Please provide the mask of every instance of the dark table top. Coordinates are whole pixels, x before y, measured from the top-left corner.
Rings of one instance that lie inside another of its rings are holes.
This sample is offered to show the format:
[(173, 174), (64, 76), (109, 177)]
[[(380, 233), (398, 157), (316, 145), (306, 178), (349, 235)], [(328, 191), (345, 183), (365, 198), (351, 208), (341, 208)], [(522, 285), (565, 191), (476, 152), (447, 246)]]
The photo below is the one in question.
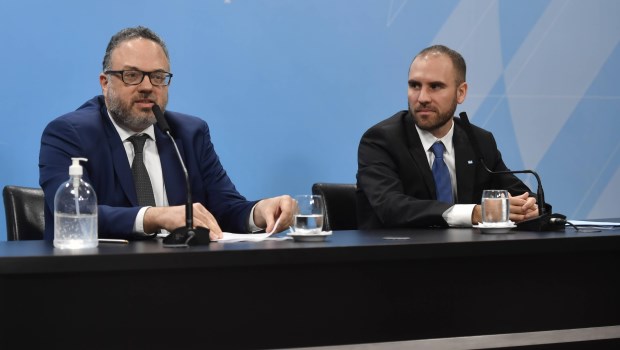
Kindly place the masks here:
[[(403, 229), (334, 231), (324, 242), (302, 242), (269, 240), (258, 242), (212, 243), (208, 245), (183, 248), (171, 248), (163, 247), (160, 240), (136, 241), (128, 244), (102, 243), (96, 248), (76, 250), (63, 250), (54, 248), (51, 242), (39, 241), (22, 241), (0, 242), (0, 275), (38, 273), (58, 273), (96, 271), (120, 271), (125, 270), (198, 268), (290, 264), (302, 264), (322, 262), (334, 263), (342, 262), (453, 258), (477, 256), (569, 253), (595, 251), (620, 251), (620, 229), (585, 233), (569, 228), (564, 232), (536, 232), (514, 231), (504, 234), (485, 234), (474, 228), (450, 228), (446, 229)], [(280, 233), (274, 237), (284, 237), (286, 233)]]

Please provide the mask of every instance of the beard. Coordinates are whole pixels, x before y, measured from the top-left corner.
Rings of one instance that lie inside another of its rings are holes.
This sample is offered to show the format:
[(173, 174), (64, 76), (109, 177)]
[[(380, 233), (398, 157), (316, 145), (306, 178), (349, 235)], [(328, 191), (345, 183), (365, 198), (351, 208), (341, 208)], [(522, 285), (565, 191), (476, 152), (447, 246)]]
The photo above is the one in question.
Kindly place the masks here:
[[(119, 125), (136, 132), (139, 132), (156, 123), (156, 119), (151, 109), (143, 109), (136, 113), (132, 113), (132, 102), (136, 100), (149, 98), (149, 94), (140, 94), (132, 99), (128, 102), (126, 102), (121, 99), (113, 88), (109, 88), (106, 98), (107, 108), (115, 122)], [(165, 110), (165, 104), (159, 107), (163, 110)]]
[(415, 124), (421, 129), (427, 131), (432, 132), (439, 129), (451, 121), (454, 116), (455, 110), (456, 112), (457, 103), (456, 97), (452, 103), (452, 104), (447, 112), (441, 113), (435, 108), (432, 106), (425, 106), (424, 109), (430, 109), (436, 113), (436, 117), (426, 118), (419, 117), (414, 108), (409, 103), (409, 110), (412, 115), (414, 119)]

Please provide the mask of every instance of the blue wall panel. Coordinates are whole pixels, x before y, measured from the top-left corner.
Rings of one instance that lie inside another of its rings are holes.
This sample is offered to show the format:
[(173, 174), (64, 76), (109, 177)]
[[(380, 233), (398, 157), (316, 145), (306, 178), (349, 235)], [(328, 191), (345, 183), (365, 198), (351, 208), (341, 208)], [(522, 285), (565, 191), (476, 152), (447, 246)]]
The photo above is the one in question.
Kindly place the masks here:
[[(444, 43), (462, 52), (468, 63), (469, 97), (457, 111), (467, 111), (472, 121), (495, 133), (507, 164), (513, 168), (530, 167), (538, 170), (545, 184), (547, 200), (553, 203), (555, 210), (576, 218), (620, 217), (616, 198), (620, 197), (620, 144), (618, 140), (620, 101), (617, 83), (620, 79), (620, 2), (612, 0), (572, 1), (505, 0), (451, 1), (379, 0), (248, 0), (124, 1), (90, 2), (26, 0), (0, 3), (1, 56), (0, 115), (5, 125), (0, 129), (0, 185), (38, 186), (38, 154), (41, 131), (50, 120), (75, 108), (101, 91), (98, 82), (103, 54), (110, 36), (125, 26), (147, 25), (160, 34), (169, 46), (174, 77), (170, 92), (169, 109), (199, 116), (209, 122), (217, 152), (239, 190), (250, 199), (284, 194), (309, 193), (313, 182), (355, 182), (357, 145), (366, 128), (406, 107), (407, 69), (414, 54), (432, 43)], [(1, 224), (0, 239), (5, 237), (5, 226)]]

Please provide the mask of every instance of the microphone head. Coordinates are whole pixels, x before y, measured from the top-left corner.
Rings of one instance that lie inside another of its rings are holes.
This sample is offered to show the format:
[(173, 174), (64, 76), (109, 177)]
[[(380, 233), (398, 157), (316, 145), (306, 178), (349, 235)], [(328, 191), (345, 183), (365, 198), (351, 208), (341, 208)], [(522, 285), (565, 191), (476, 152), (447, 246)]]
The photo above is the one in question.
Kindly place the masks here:
[(154, 104), (152, 107), (152, 110), (154, 114), (157, 121), (158, 126), (162, 132), (167, 133), (171, 130), (166, 120), (162, 111), (158, 105)]
[(459, 116), (464, 122), (469, 124), (470, 123), (467, 115), (466, 112), (463, 112), (459, 113)]

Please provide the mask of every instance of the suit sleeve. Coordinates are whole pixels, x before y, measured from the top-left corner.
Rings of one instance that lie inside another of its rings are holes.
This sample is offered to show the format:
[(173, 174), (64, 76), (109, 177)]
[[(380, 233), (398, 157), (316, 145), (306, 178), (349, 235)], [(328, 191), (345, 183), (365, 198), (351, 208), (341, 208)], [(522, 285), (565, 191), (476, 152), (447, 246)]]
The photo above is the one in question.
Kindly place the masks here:
[[(61, 118), (53, 121), (46, 127), (42, 135), (39, 159), (40, 185), (44, 191), (45, 201), (45, 228), (44, 239), (53, 240), (54, 230), (53, 226), (54, 198), (58, 187), (69, 178), (68, 171), (72, 157), (83, 157), (88, 154), (78, 130), (70, 123)], [(125, 237), (132, 235), (133, 225), (139, 208), (115, 207), (98, 204), (98, 230), (100, 236)], [(87, 162), (84, 166), (83, 180), (93, 185), (96, 195), (99, 189), (91, 182), (89, 174), (90, 167)], [(95, 162), (97, 159), (89, 159), (89, 162)]]
[[(485, 185), (482, 189), (504, 189), (514, 196), (520, 195), (526, 192), (530, 193), (531, 197), (537, 195), (531, 191), (518, 177), (513, 174), (503, 174), (501, 175), (492, 175), (488, 178), (490, 183)], [(490, 133), (486, 131), (484, 139), (486, 144), (482, 152), (486, 153), (484, 157), (488, 167), (493, 171), (511, 171), (504, 162), (501, 153), (497, 147), (497, 145), (494, 136)]]
[[(362, 213), (362, 215), (376, 215), (382, 227), (411, 227), (448, 226), (442, 215), (451, 205), (431, 198), (422, 180), (422, 176), (411, 158), (407, 159), (408, 155), (405, 144), (400, 144), (397, 138), (389, 136), (383, 129), (371, 129), (365, 133), (360, 142), (358, 153), (358, 172), (357, 177), (359, 189), (363, 192), (371, 209), (371, 213)], [(403, 182), (407, 178), (416, 183), (406, 185)]]
[(198, 165), (200, 168), (200, 174), (206, 200), (205, 207), (214, 215), (222, 230), (229, 232), (238, 232), (242, 233), (249, 232), (248, 222), (251, 209), (257, 201), (247, 201), (237, 190), (222, 165), (211, 141), (209, 129), (207, 124), (203, 123), (202, 129), (199, 142), (200, 148), (197, 150), (199, 158)]

